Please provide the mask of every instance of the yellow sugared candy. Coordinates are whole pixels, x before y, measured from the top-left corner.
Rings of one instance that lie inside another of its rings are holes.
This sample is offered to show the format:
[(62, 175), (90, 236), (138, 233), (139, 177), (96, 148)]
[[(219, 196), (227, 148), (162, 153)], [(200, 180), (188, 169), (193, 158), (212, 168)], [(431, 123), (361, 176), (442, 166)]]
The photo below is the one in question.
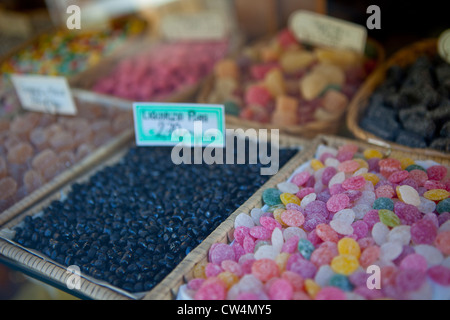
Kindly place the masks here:
[(310, 165), (312, 169), (316, 171), (320, 169), (325, 167), (323, 163), (319, 160), (317, 159), (313, 159), (312, 161), (311, 159)]
[(354, 158), (356, 159), (352, 159), (356, 162), (359, 163), (360, 167), (358, 168), (364, 168), (369, 169), (369, 164), (364, 159), (358, 158)]
[(323, 48), (317, 48), (315, 51), (317, 55), (318, 60), (323, 63), (330, 63), (345, 69), (346, 68), (360, 64), (362, 61), (362, 56), (356, 52), (349, 50), (342, 49), (342, 50)]
[(321, 288), (316, 282), (311, 279), (306, 279), (304, 282), (304, 286), (306, 291), (310, 297), (314, 299), (317, 294), (320, 290)]
[(280, 196), (280, 198), (283, 204), (286, 205), (290, 203), (293, 203), (299, 205), (301, 204), (301, 200), (295, 195), (288, 193), (282, 193)]
[(366, 159), (379, 158), (379, 159), (383, 158), (383, 154), (378, 150), (374, 149), (366, 149), (363, 153), (363, 154)]
[(404, 170), (409, 166), (415, 164), (415, 161), (413, 159), (407, 157), (399, 159), (399, 162), (400, 160), (402, 170)]
[(286, 92), (286, 86), (285, 82), (284, 77), (280, 69), (276, 68), (274, 68), (266, 74), (264, 81), (264, 85), (269, 91), (273, 97), (278, 97), (285, 94)]
[(450, 192), (449, 192), (444, 189), (433, 189), (424, 193), (424, 195), (423, 195), (426, 199), (434, 201), (440, 201), (445, 199), (449, 197), (450, 196)]
[(194, 266), (193, 270), (193, 274), (194, 278), (200, 278), (205, 279), (207, 278), (205, 272), (205, 268), (207, 263), (206, 262), (204, 263), (199, 263)]
[(281, 252), (280, 255), (279, 253), (275, 259), (275, 263), (276, 262), (280, 271), (280, 272), (284, 272), (286, 269), (287, 262), (290, 256), (290, 254), (286, 252)]
[(337, 245), (339, 254), (342, 255), (350, 255), (356, 257), (358, 260), (361, 254), (361, 250), (359, 245), (355, 240), (351, 238), (346, 237), (339, 240), (339, 241)]
[(315, 60), (315, 55), (311, 52), (304, 50), (300, 51), (288, 51), (282, 54), (280, 58), (280, 64), (282, 68), (285, 72), (292, 73), (307, 67)]
[(221, 280), (222, 280), (228, 290), (234, 285), (239, 282), (240, 278), (235, 274), (229, 271), (223, 271), (225, 272), (221, 272), (217, 277)]
[(376, 174), (370, 173), (364, 173), (360, 175), (363, 176), (366, 181), (370, 181), (374, 186), (380, 181), (380, 179)]
[(273, 213), (274, 219), (278, 222), (284, 227), (289, 227), (282, 221), (281, 217), (282, 213), (286, 210), (284, 209), (278, 208), (280, 209), (275, 209)]
[(342, 254), (333, 258), (332, 262), (331, 263), (331, 267), (334, 272), (345, 275), (349, 275), (356, 271), (357, 270), (359, 266), (359, 262), (357, 258), (355, 256), (351, 255), (342, 255)]

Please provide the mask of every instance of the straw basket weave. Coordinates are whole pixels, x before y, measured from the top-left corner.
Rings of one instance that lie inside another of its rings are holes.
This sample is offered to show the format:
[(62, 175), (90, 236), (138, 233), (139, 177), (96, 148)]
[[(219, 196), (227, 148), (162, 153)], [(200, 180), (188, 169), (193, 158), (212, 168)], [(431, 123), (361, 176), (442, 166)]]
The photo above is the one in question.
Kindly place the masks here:
[[(134, 139), (134, 128), (129, 128), (113, 137), (105, 144), (99, 147), (92, 153), (88, 155), (80, 161), (61, 173), (27, 196), (0, 213), (0, 227), (25, 210), (31, 207), (72, 180), (106, 159), (118, 149), (130, 141)], [(114, 107), (131, 111), (131, 105), (126, 102), (111, 98), (102, 96), (79, 90), (74, 90), (72, 95), (81, 102), (86, 102), (95, 103), (105, 108)]]
[[(41, 253), (21, 246), (17, 243), (11, 240), (11, 230), (20, 224), (26, 216), (33, 216), (38, 214), (54, 200), (58, 200), (70, 191), (72, 185), (67, 185), (62, 189), (55, 191), (44, 200), (7, 222), (0, 231), (0, 254), (18, 269), (43, 279), (48, 283), (63, 289), (67, 288), (66, 283), (71, 275), (65, 267), (45, 256)], [(181, 270), (185, 270), (185, 265), (197, 260), (197, 256), (202, 255), (205, 245), (202, 244), (187, 255), (177, 268), (173, 271), (152, 290), (143, 294), (133, 294), (87, 276), (81, 275), (80, 281), (81, 287), (68, 292), (86, 299), (109, 300), (117, 299), (124, 300), (136, 300), (145, 298), (156, 299), (170, 299), (172, 286), (177, 286), (173, 279), (178, 279)], [(89, 180), (92, 175), (103, 168), (119, 162), (134, 143), (129, 141), (125, 146), (118, 148), (113, 156), (71, 181), (71, 183), (81, 183)], [(286, 166), (290, 165), (307, 146), (309, 142), (302, 139), (279, 135), (279, 146), (285, 148), (292, 148), (300, 150)], [(260, 191), (259, 191), (233, 213), (234, 216), (238, 212), (246, 211), (253, 205), (254, 199), (260, 198)]]
[[(316, 120), (302, 125), (286, 126), (281, 127), (273, 124), (261, 123), (256, 121), (246, 120), (234, 115), (226, 115), (227, 124), (231, 124), (238, 127), (243, 128), (268, 129), (278, 129), (283, 133), (309, 139), (314, 138), (318, 135), (322, 134), (326, 134), (330, 135), (337, 134), (339, 130), (345, 121), (345, 113), (337, 119), (328, 121), (322, 120)], [(215, 84), (215, 77), (210, 75), (201, 88), (197, 97), (197, 102), (206, 104)], [(373, 49), (376, 53), (377, 65), (381, 64), (385, 58), (385, 52), (383, 47), (376, 41), (368, 38), (367, 47)], [(253, 45), (256, 47), (259, 46), (267, 40), (262, 40)]]
[(427, 39), (411, 45), (398, 51), (384, 63), (377, 68), (358, 91), (350, 103), (346, 119), (347, 127), (355, 137), (367, 142), (373, 142), (388, 145), (393, 148), (409, 152), (418, 153), (423, 153), (428, 156), (436, 156), (450, 159), (450, 154), (429, 148), (412, 148), (393, 142), (384, 140), (371, 133), (364, 130), (359, 126), (359, 122), (369, 104), (369, 100), (372, 94), (380, 84), (382, 84), (386, 77), (386, 73), (391, 66), (396, 65), (403, 67), (410, 65), (420, 56), (425, 55), (432, 56), (437, 53), (437, 39)]
[(315, 157), (318, 146), (323, 145), (336, 148), (349, 143), (357, 145), (360, 151), (370, 148), (379, 150), (386, 156), (390, 156), (396, 158), (409, 157), (416, 160), (433, 160), (443, 165), (450, 166), (450, 160), (436, 156), (430, 157), (420, 152), (410, 152), (390, 149), (360, 141), (328, 135), (320, 135), (287, 164), (270, 180), (257, 192), (238, 210), (234, 213), (225, 221), (198, 247), (152, 292), (145, 297), (147, 299), (153, 299), (157, 300), (168, 299), (176, 299), (180, 286), (188, 283), (188, 281), (194, 278), (194, 269), (197, 264), (203, 264), (208, 262), (208, 252), (211, 246), (215, 243), (223, 243), (230, 244), (233, 240), (234, 226), (234, 222), (237, 216), (241, 213), (245, 213), (249, 214), (253, 208), (263, 208), (262, 195), (263, 191), (268, 188), (276, 188), (277, 184), (286, 181), (297, 168)]

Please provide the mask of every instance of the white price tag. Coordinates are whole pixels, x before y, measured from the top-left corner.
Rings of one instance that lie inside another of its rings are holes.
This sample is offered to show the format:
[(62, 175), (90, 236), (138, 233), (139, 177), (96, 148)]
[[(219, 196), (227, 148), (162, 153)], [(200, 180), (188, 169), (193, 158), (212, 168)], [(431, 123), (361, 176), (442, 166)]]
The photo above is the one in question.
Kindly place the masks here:
[(200, 13), (180, 14), (172, 14), (164, 16), (161, 23), (161, 32), (164, 37), (169, 40), (219, 40), (224, 39), (227, 35), (227, 29), (226, 24), (222, 15), (216, 12), (198, 12)]
[(59, 77), (35, 75), (12, 75), (11, 78), (18, 95), (20, 101), (23, 108), (30, 111), (67, 115), (75, 115), (77, 111), (66, 77)]
[(367, 32), (366, 28), (360, 25), (335, 18), (316, 13), (302, 10), (293, 13), (290, 18), (289, 22), (289, 26), (299, 40), (303, 42), (321, 46), (332, 47), (340, 49), (347, 49), (354, 50), (360, 53), (364, 53), (367, 37)]

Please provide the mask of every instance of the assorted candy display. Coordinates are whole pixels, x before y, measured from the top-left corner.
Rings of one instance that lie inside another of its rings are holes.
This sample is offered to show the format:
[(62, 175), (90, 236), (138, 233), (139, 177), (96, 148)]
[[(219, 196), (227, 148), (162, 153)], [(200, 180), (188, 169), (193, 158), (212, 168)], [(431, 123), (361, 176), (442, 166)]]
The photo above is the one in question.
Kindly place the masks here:
[[(82, 273), (104, 281), (113, 286), (134, 293), (150, 290), (178, 265), (185, 256), (199, 244), (222, 222), (266, 182), (271, 176), (260, 176), (261, 163), (253, 164), (176, 165), (171, 160), (171, 148), (143, 148), (133, 147), (118, 164), (106, 167), (93, 175), (87, 182), (74, 184), (64, 200), (53, 202), (36, 217), (28, 216), (15, 230), (14, 241), (28, 248), (34, 249), (65, 266), (78, 265)], [(281, 148), (279, 162), (281, 168), (298, 150)]]
[(228, 41), (200, 41), (190, 42), (181, 41), (177, 42), (162, 43), (150, 48), (146, 48), (144, 52), (121, 60), (116, 68), (109, 74), (105, 75), (96, 82), (92, 89), (96, 92), (110, 95), (134, 101), (161, 101), (196, 85), (212, 71), (215, 63), (226, 55), (228, 50)]
[(23, 112), (10, 119), (0, 119), (0, 210), (1, 212), (30, 194), (62, 172), (92, 153), (99, 147), (116, 137), (125, 130), (131, 128), (133, 124), (132, 114), (127, 110), (122, 110), (115, 107), (106, 107), (82, 101), (76, 99), (77, 109), (77, 116), (64, 116), (33, 112)]
[(228, 114), (247, 120), (282, 126), (295, 126), (302, 125), (315, 121), (338, 121), (345, 111), (349, 101), (364, 80), (372, 71), (376, 65), (376, 59), (361, 55), (353, 51), (324, 48), (314, 48), (301, 44), (289, 29), (284, 29), (271, 41), (248, 48), (236, 59), (224, 59), (216, 64), (214, 75), (214, 84), (206, 99), (209, 103), (224, 103)]
[[(450, 299), (450, 176), (447, 167), (431, 161), (416, 161), (407, 157), (384, 157), (380, 151), (368, 148), (361, 153), (354, 144), (346, 144), (337, 148), (322, 146), (318, 150), (315, 158), (299, 167), (288, 180), (265, 190), (262, 196), (264, 206), (236, 216), (234, 223), (234, 239), (230, 244), (216, 243), (210, 247), (207, 262), (197, 264), (193, 270), (194, 278), (180, 288), (178, 299), (213, 300), (291, 300), (396, 299)], [(370, 277), (377, 274), (370, 270), (374, 265), (379, 270), (378, 280)]]
[(430, 57), (422, 55), (412, 65), (405, 67), (394, 65), (388, 70), (384, 81), (375, 91), (371, 97), (365, 113), (359, 123), (361, 128), (383, 139), (414, 148), (430, 148), (446, 152), (450, 152), (450, 65), (437, 55)]

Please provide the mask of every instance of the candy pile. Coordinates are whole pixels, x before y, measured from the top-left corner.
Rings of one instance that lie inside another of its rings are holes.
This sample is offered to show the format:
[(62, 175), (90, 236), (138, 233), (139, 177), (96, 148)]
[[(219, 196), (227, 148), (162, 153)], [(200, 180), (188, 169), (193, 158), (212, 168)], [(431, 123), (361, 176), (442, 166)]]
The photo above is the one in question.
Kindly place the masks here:
[[(234, 300), (259, 299), (292, 299), (296, 300), (315, 299), (430, 299), (450, 299), (450, 179), (446, 167), (435, 163), (417, 162), (409, 158), (385, 158), (378, 150), (368, 149), (362, 154), (358, 153), (355, 145), (347, 144), (336, 149), (324, 146), (318, 150), (317, 157), (296, 170), (288, 180), (264, 191), (263, 196), (264, 207), (253, 209), (250, 215), (241, 212), (235, 219), (234, 240), (231, 244), (217, 243), (210, 247), (207, 263), (198, 263), (193, 270), (194, 278), (180, 288), (179, 299), (230, 299)], [(372, 265), (379, 266), (378, 283), (376, 279), (377, 274), (370, 270)]]
[(19, 73), (22, 74), (38, 74), (51, 75), (72, 76), (98, 63), (104, 57), (112, 53), (122, 45), (128, 37), (142, 32), (143, 26), (137, 22), (132, 20), (122, 27), (117, 29), (111, 28), (96, 32), (84, 32), (80, 33), (76, 32), (58, 31), (54, 33), (43, 34), (37, 40), (0, 65), (0, 73), (5, 74)]
[(105, 107), (76, 100), (77, 108), (77, 116), (59, 116), (42, 113), (28, 112), (19, 114), (12, 119), (0, 119), (0, 211), (4, 210), (34, 191), (47, 182), (51, 180), (60, 173), (79, 161), (112, 138), (133, 125), (132, 113), (113, 107)]
[(286, 29), (281, 32), (272, 41), (246, 49), (238, 60), (224, 59), (217, 63), (215, 70), (215, 80), (212, 90), (207, 97), (208, 103), (224, 103), (228, 114), (234, 115), (249, 120), (283, 126), (300, 125), (316, 120), (331, 121), (338, 120), (345, 111), (349, 101), (365, 78), (372, 71), (376, 64), (375, 60), (361, 55), (352, 51), (320, 48), (309, 48), (299, 43), (290, 30)]
[(135, 101), (161, 101), (173, 94), (178, 93), (184, 89), (195, 85), (213, 70), (214, 64), (226, 55), (228, 47), (228, 41), (206, 41), (204, 42), (184, 42), (162, 43), (132, 57), (122, 60), (112, 73), (102, 78), (94, 85), (93, 90), (97, 92)]
[(437, 55), (433, 57), (421, 56), (410, 66), (403, 68), (397, 65), (392, 66), (387, 72), (385, 81), (376, 89), (371, 97), (365, 114), (360, 121), (360, 127), (383, 139), (395, 142), (412, 148), (432, 148), (446, 152), (450, 152), (450, 65)]
[[(52, 202), (41, 214), (33, 218), (28, 216), (16, 230), (14, 241), (28, 248), (34, 249), (65, 266), (78, 265), (82, 273), (107, 282), (111, 285), (132, 292), (141, 292), (150, 290), (175, 268), (186, 255), (200, 243), (222, 222), (268, 180), (269, 176), (260, 176), (261, 164), (222, 164), (175, 165), (171, 160), (172, 148), (132, 148), (119, 163), (99, 171), (83, 184), (74, 184), (66, 199)], [(280, 168), (295, 154), (297, 150), (280, 150)]]

